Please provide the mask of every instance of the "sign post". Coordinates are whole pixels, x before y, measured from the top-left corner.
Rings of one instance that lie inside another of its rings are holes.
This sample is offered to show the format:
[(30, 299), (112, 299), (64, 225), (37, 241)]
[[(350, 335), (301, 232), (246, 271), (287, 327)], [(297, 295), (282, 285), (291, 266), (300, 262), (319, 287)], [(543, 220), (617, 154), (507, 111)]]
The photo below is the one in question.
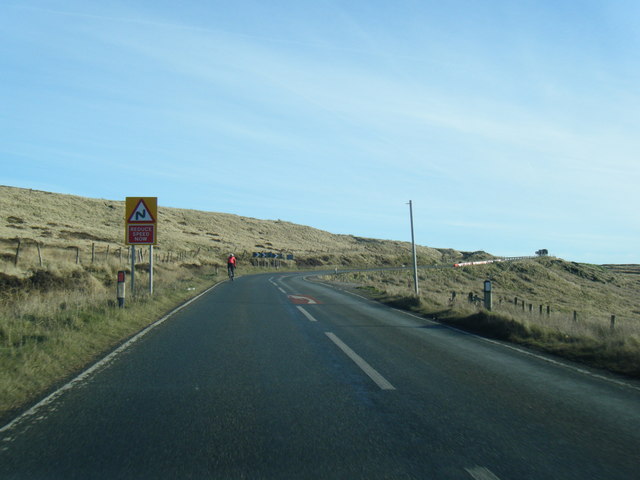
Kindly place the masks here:
[(130, 278), (131, 294), (132, 298), (135, 294), (135, 270), (136, 254), (135, 245), (131, 245), (131, 273)]
[(153, 293), (153, 259), (154, 249), (153, 245), (149, 245), (149, 292), (151, 296)]
[(131, 246), (132, 253), (131, 258), (131, 285), (132, 295), (134, 294), (135, 278), (135, 245), (149, 245), (150, 249), (149, 270), (149, 293), (153, 294), (153, 246), (157, 244), (157, 197), (126, 197), (125, 225), (125, 244)]

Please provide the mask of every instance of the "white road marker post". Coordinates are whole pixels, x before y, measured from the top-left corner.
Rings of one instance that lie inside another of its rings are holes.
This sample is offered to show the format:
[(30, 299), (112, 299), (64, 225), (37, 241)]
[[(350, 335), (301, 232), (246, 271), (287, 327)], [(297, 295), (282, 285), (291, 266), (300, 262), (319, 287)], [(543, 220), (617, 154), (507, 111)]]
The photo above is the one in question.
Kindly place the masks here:
[(487, 310), (491, 311), (492, 309), (492, 284), (491, 280), (486, 280), (484, 283), (484, 306)]
[(117, 299), (119, 308), (124, 308), (125, 304), (126, 282), (125, 284), (126, 272), (124, 271), (118, 271), (117, 282)]

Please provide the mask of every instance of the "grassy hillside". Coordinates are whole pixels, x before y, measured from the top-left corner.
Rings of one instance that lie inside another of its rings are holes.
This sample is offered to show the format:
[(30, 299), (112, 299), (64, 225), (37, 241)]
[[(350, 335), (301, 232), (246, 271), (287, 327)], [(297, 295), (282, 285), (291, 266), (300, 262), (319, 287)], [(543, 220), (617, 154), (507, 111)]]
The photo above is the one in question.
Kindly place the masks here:
[[(411, 249), (408, 242), (384, 241), (347, 235), (338, 235), (312, 228), (278, 220), (261, 220), (227, 214), (170, 208), (159, 206), (158, 233), (159, 244), (156, 249), (160, 257), (167, 256), (197, 257), (200, 261), (211, 264), (221, 264), (228, 252), (233, 252), (247, 262), (253, 252), (267, 252), (293, 254), (296, 260), (293, 265), (381, 265), (396, 264), (409, 261)], [(76, 251), (72, 247), (79, 247), (85, 261), (92, 248), (105, 253), (108, 245), (113, 256), (124, 241), (124, 201), (102, 200), (9, 187), (0, 187), (0, 256), (10, 263), (15, 257), (18, 239), (22, 239), (24, 248), (35, 248), (36, 242), (41, 244), (41, 251), (48, 250), (52, 256), (62, 257), (66, 250), (66, 257), (75, 262)], [(422, 263), (453, 261), (462, 257), (460, 252), (419, 247), (418, 254)], [(25, 261), (34, 264), (38, 252), (27, 253), (23, 250)]]

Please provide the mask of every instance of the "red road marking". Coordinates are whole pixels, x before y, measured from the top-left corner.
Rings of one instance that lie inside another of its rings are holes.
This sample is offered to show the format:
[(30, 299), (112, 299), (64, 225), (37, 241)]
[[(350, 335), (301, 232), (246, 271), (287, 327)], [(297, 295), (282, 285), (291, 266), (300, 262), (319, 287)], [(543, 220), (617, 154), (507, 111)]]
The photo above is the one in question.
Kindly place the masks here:
[(294, 304), (298, 305), (313, 304), (320, 304), (321, 302), (314, 298), (310, 296), (306, 295), (288, 295), (289, 300)]

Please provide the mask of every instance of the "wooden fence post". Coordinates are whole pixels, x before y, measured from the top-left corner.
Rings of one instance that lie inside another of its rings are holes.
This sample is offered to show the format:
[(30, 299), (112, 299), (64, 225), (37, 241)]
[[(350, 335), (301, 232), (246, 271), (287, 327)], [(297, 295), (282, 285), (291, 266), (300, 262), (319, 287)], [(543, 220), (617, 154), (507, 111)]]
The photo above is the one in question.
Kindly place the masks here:
[(80, 262), (80, 248), (78, 247), (74, 247), (76, 250), (76, 264), (79, 264)]
[(19, 239), (16, 241), (18, 242), (15, 256), (14, 265), (15, 266), (17, 266), (18, 265), (20, 252), (21, 246), (21, 240)]
[(43, 261), (41, 249), (41, 246), (39, 242), (36, 243), (38, 253), (39, 261), (39, 266), (42, 267), (43, 267)]
[(92, 248), (91, 261), (92, 265), (95, 261), (95, 243), (92, 243)]
[(610, 326), (611, 331), (613, 331), (615, 329), (615, 325), (616, 315), (611, 315)]
[(573, 321), (576, 322), (577, 322), (577, 311), (574, 310), (573, 313)]

